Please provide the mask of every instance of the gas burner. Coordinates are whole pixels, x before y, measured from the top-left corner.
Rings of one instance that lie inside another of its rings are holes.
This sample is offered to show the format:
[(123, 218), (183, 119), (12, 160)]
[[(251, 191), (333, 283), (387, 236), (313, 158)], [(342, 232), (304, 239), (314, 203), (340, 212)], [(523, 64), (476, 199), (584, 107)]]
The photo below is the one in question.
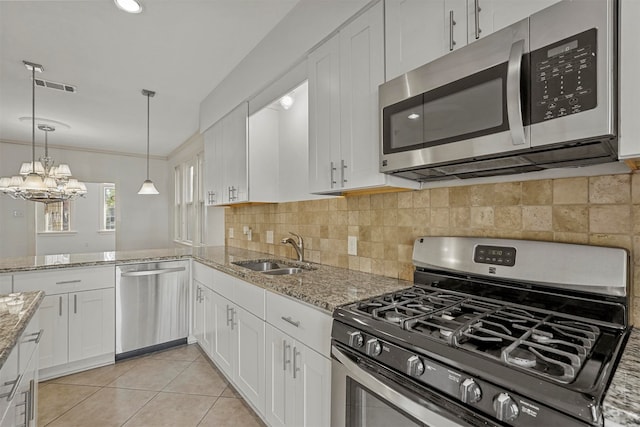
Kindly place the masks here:
[(507, 356), (507, 361), (512, 364), (521, 367), (528, 368), (532, 368), (536, 366), (536, 356), (531, 352), (527, 350), (520, 348), (516, 348), (510, 352)]
[(385, 320), (386, 320), (393, 323), (400, 324), (401, 324), (402, 320), (403, 320), (404, 316), (396, 311), (387, 311), (384, 315)]

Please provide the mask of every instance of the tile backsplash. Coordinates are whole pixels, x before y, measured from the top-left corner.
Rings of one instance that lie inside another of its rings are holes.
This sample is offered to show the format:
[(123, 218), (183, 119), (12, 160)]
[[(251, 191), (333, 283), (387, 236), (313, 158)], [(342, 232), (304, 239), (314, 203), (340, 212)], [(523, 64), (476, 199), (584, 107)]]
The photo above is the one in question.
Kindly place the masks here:
[[(640, 175), (623, 174), (600, 176), (475, 185), (356, 196), (229, 208), (225, 210), (226, 238), (227, 245), (293, 258), (297, 257), (292, 247), (279, 242), (291, 232), (302, 235), (305, 243), (305, 260), (407, 280), (412, 280), (413, 267), (411, 260), (413, 240), (420, 236), (475, 236), (537, 240), (621, 247), (631, 252), (632, 295), (638, 295), (633, 301), (633, 317), (640, 322)], [(348, 236), (357, 237), (357, 255), (348, 255)], [(251, 242), (243, 231), (245, 227), (251, 228)], [(267, 243), (268, 231), (273, 231), (273, 243)]]

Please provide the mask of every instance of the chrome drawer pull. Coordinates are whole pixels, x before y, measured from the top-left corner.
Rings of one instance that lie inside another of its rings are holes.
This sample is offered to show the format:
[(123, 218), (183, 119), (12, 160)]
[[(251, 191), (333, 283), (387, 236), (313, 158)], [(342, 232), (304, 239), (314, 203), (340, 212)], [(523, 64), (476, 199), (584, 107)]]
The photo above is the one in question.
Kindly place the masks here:
[(300, 321), (295, 321), (289, 316), (290, 317), (286, 317), (282, 316), (281, 319), (287, 322), (296, 327), (299, 327), (300, 323)]
[(79, 279), (76, 280), (61, 281), (57, 282), (56, 281), (56, 285), (71, 284), (76, 283), (80, 283), (83, 281)]

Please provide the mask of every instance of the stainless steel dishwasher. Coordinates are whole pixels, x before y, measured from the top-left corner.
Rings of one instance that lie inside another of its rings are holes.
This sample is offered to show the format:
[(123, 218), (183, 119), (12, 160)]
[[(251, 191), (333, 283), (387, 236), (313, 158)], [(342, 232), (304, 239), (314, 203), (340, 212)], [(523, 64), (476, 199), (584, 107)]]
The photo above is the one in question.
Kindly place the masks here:
[(189, 264), (187, 260), (128, 264), (117, 265), (116, 271), (116, 360), (185, 343), (188, 332), (188, 296)]

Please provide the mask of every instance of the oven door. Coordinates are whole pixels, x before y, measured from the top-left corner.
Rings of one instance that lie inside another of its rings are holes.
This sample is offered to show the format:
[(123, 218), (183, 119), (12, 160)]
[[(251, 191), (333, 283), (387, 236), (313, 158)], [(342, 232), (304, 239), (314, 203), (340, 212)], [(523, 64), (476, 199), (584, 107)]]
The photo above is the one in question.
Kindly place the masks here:
[(392, 371), (341, 346), (334, 344), (332, 348), (332, 377), (331, 392), (332, 406), (331, 426), (336, 427), (382, 427), (392, 426), (396, 427), (423, 426), (435, 427), (492, 426), (493, 422), (446, 398), (414, 384)]

